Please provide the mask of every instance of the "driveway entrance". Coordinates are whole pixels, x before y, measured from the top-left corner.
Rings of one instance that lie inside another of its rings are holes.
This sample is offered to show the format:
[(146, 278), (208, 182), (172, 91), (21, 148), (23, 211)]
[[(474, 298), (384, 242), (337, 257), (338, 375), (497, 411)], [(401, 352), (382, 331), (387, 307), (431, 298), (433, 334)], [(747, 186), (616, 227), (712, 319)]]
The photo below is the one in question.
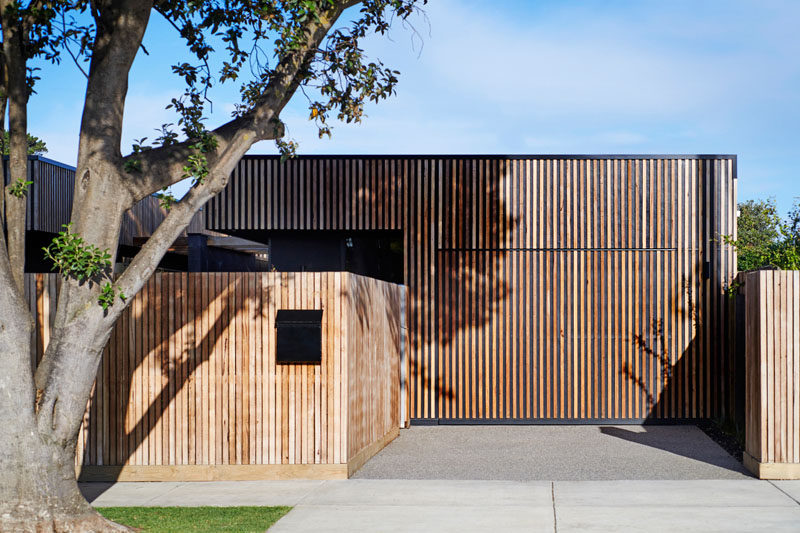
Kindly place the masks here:
[(660, 426), (473, 426), (414, 426), (400, 432), (400, 436), (363, 466), (353, 477), (365, 479), (509, 480), (514, 481), (547, 480), (667, 480), (716, 479), (744, 479), (750, 477), (743, 466), (698, 428), (690, 425)]

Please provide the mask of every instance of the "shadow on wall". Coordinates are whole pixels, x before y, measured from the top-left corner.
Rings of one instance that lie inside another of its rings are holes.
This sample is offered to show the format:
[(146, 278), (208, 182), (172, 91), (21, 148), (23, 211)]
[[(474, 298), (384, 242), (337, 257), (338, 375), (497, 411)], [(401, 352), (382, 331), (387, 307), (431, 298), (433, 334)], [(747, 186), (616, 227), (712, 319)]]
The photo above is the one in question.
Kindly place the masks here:
[[(471, 356), (464, 350), (456, 351), (455, 343), (482, 329), (495, 318), (501, 305), (510, 294), (510, 285), (500, 274), (508, 254), (507, 238), (517, 227), (518, 219), (513, 214), (503, 191), (505, 177), (501, 168), (486, 172), (483, 185), (467, 179), (452, 179), (452, 187), (439, 189), (441, 212), (427, 215), (440, 218), (440, 225), (429, 223), (434, 235), (417, 235), (418, 267), (413, 266), (405, 274), (410, 286), (408, 317), (409, 341), (409, 383), (415, 383), (410, 387), (411, 417), (432, 416), (441, 404), (456, 399), (457, 394), (447, 376), (452, 375), (460, 361), (467, 361)], [(440, 238), (435, 244), (433, 236)]]
[(690, 324), (691, 338), (677, 358), (673, 351), (673, 336), (677, 335), (677, 331), (666, 332), (662, 318), (651, 319), (649, 330), (633, 334), (632, 345), (646, 356), (656, 373), (660, 387), (655, 390), (640, 376), (641, 368), (637, 371), (627, 362), (621, 366), (620, 374), (635, 384), (636, 388), (644, 395), (647, 406), (646, 422), (652, 422), (667, 418), (697, 418), (703, 415), (703, 407), (708, 403), (696, 395), (709, 392), (706, 386), (697, 390), (694, 386), (696, 373), (703, 363), (701, 359), (702, 349), (698, 340), (698, 334), (703, 328), (690, 282), (684, 277), (680, 286), (687, 306), (682, 306), (676, 301), (673, 306), (678, 312), (678, 318), (685, 325)]
[[(648, 406), (648, 415), (644, 422), (643, 431), (632, 431), (619, 427), (602, 427), (601, 432), (621, 439), (652, 447), (747, 474), (747, 470), (729, 455), (714, 453), (719, 451), (716, 446), (694, 448), (679, 440), (663, 438), (663, 430), (653, 426), (674, 417), (685, 420), (704, 420), (713, 419), (718, 422), (744, 425), (737, 398), (744, 395), (743, 382), (737, 379), (736, 372), (743, 372), (743, 361), (733, 361), (726, 369), (732, 376), (709, 376), (712, 367), (706, 364), (703, 376), (697, 374), (702, 362), (700, 358), (714, 356), (704, 352), (710, 349), (714, 353), (713, 345), (723, 341), (718, 337), (710, 339), (706, 347), (697, 333), (704, 329), (688, 281), (684, 278), (682, 285), (689, 306), (681, 311), (684, 317), (690, 319), (695, 334), (681, 353), (680, 357), (674, 359), (669, 347), (671, 343), (660, 319), (652, 320), (649, 333), (634, 334), (633, 345), (647, 355), (657, 371), (662, 386), (661, 390), (651, 390), (630, 365), (625, 364), (619, 372), (632, 381), (644, 396)], [(715, 379), (730, 385), (732, 389), (718, 399), (718, 413), (709, 413), (711, 401), (710, 382)], [(728, 313), (735, 313), (736, 302), (726, 300)]]
[[(241, 296), (248, 294), (245, 275), (230, 276), (227, 286), (216, 286), (221, 292), (215, 299), (208, 301), (209, 291), (197, 291), (197, 300), (180, 302), (189, 312), (170, 313), (154, 292), (136, 296), (145, 302), (131, 308), (110, 342), (117, 342), (117, 349), (127, 345), (118, 335), (129, 336), (127, 320), (140, 320), (142, 331), (150, 331), (151, 335), (138, 341), (150, 344), (132, 346), (130, 357), (111, 371), (108, 347), (104, 353), (103, 382), (109, 384), (109, 391), (119, 390), (119, 401), (113, 408), (117, 413), (128, 417), (127, 431), (115, 437), (114, 450), (105, 463), (123, 465), (144, 445), (168, 410), (214, 353), (227, 360), (234, 332), (229, 331), (232, 316), (255, 318), (261, 312), (260, 300)], [(446, 348), (467, 329), (480, 329), (490, 322), (509, 293), (509, 284), (497, 274), (507, 255), (502, 249), (507, 237), (517, 226), (517, 219), (511, 214), (501, 191), (502, 177), (497, 173), (486, 180), (489, 184), (479, 196), (482, 202), (479, 206), (450, 197), (453, 224), (445, 224), (443, 240), (454, 248), (474, 248), (476, 243), (470, 240), (474, 231), (484, 232), (485, 245), (500, 249), (490, 254), (475, 252), (475, 261), (460, 259), (447, 263), (437, 280), (429, 264), (420, 264), (420, 272), (407, 274), (422, 283), (415, 292), (409, 291), (407, 305), (409, 380), (416, 380), (432, 397), (453, 398), (454, 393), (437, 370), (432, 348), (436, 346)], [(143, 411), (125, 414), (138, 398), (132, 388), (144, 386), (139, 380), (132, 383), (135, 374), (142, 373), (143, 364), (151, 365), (144, 384), (156, 394)], [(224, 450), (205, 450), (204, 454), (247, 455), (247, 440), (239, 443), (246, 448), (237, 452), (235, 438), (229, 425), (222, 440)], [(371, 300), (356, 296), (356, 316), (362, 325), (367, 325)], [(392, 342), (401, 341), (405, 333), (394, 320), (389, 321)], [(195, 331), (192, 322), (193, 312), (203, 313), (204, 332)], [(176, 298), (188, 299), (187, 291), (163, 287), (161, 294), (174, 294)], [(434, 316), (434, 309), (460, 309), (458, 313)], [(400, 312), (400, 301), (391, 301), (389, 312)], [(174, 345), (183, 346), (181, 356), (169, 353)], [(97, 403), (93, 402), (91, 416), (95, 417)], [(437, 381), (431, 386), (431, 375), (438, 375)], [(195, 421), (189, 419), (190, 431)]]
[[(251, 293), (245, 285), (247, 275), (234, 275), (232, 281), (223, 286), (217, 281), (218, 296), (209, 301), (208, 296), (213, 291), (207, 288), (193, 292), (201, 301), (189, 301), (189, 281), (185, 287), (161, 286), (157, 275), (143, 289), (117, 323), (108, 344), (116, 343), (116, 350), (130, 354), (112, 362), (116, 367), (112, 373), (109, 346), (105, 349), (98, 379), (102, 379), (109, 391), (93, 391), (90, 411), (84, 417), (94, 421), (98, 420), (97, 394), (102, 393), (108, 412), (103, 413), (103, 423), (108, 425), (107, 443), (98, 435), (96, 422), (90, 424), (88, 435), (102, 445), (102, 452), (97, 445), (94, 453), (110, 453), (104, 462), (118, 476), (123, 467), (137, 452), (146, 455), (154, 451), (142, 447), (159, 427), (159, 423), (187, 385), (194, 382), (201, 367), (208, 364), (213, 354), (218, 368), (209, 369), (208, 373), (219, 372), (223, 375), (229, 370), (230, 345), (244, 340), (233, 340), (239, 331), (230, 331), (231, 317), (254, 319), (261, 311), (261, 299), (246, 295)], [(222, 437), (223, 449), (205, 452), (223, 457), (248, 456), (249, 441), (242, 438), (237, 449), (234, 425), (226, 422), (221, 426), (228, 431)], [(188, 415), (186, 437), (192, 441), (195, 430), (197, 406), (208, 408), (208, 404), (195, 398), (196, 404), (189, 403), (185, 408)], [(154, 392), (156, 397), (137, 410), (141, 398)], [(196, 331), (195, 308), (204, 334), (191, 338)], [(156, 442), (152, 448), (165, 446), (170, 437), (162, 434), (162, 442)], [(174, 298), (179, 312), (164, 302)], [(137, 322), (141, 326), (131, 331), (130, 321)], [(131, 423), (120, 423), (118, 416), (125, 416)], [(176, 276), (163, 276), (160, 281), (176, 279)], [(127, 342), (135, 336), (139, 336), (132, 345)], [(148, 331), (150, 335), (136, 335)], [(263, 298), (270, 299), (268, 291)], [(228, 408), (226, 397), (223, 407)]]
[[(385, 323), (388, 324), (391, 342), (395, 345), (401, 345), (404, 341), (401, 325), (400, 314), (403, 309), (403, 304), (396, 291), (389, 290), (387, 286), (388, 282), (381, 281), (381, 291), (385, 312)], [(340, 294), (344, 300), (350, 299), (355, 305), (355, 317), (363, 331), (370, 327), (369, 318), (374, 312), (373, 306), (377, 303), (373, 302), (372, 292), (367, 284), (361, 283), (351, 283), (349, 295), (344, 289)]]
[[(314, 287), (295, 285), (287, 291), (278, 289), (283, 285), (258, 284), (261, 274), (166, 274), (155, 276), (136, 297), (118, 322), (106, 348), (97, 381), (104, 384), (96, 389), (85, 421), (90, 421), (86, 437), (91, 443), (82, 450), (85, 465), (104, 465), (103, 474), (119, 478), (125, 464), (252, 464), (251, 433), (255, 431), (251, 413), (248, 424), (235, 424), (236, 416), (248, 421), (247, 395), (256, 395), (245, 384), (258, 376), (247, 365), (260, 346), (252, 343), (258, 337), (259, 323), (264, 337), (274, 325), (268, 322), (264, 306), (273, 299), (278, 307), (310, 308), (318, 295)], [(343, 293), (342, 307), (349, 298), (355, 315), (351, 318), (364, 328), (372, 327), (369, 317), (384, 318), (376, 314), (375, 305), (385, 306), (388, 341), (399, 343), (404, 334), (397, 319), (402, 308), (400, 291), (384, 282), (365, 280), (361, 283), (351, 283), (351, 294)], [(276, 431), (282, 441), (283, 459), (287, 459), (286, 415)], [(214, 375), (216, 380), (216, 398), (202, 395)], [(199, 438), (213, 426), (217, 436), (207, 445)], [(382, 293), (373, 293), (374, 283), (381, 283)], [(215, 421), (202, 415), (216, 410)], [(343, 324), (331, 316), (328, 326)], [(314, 375), (312, 371), (308, 377), (313, 387)]]

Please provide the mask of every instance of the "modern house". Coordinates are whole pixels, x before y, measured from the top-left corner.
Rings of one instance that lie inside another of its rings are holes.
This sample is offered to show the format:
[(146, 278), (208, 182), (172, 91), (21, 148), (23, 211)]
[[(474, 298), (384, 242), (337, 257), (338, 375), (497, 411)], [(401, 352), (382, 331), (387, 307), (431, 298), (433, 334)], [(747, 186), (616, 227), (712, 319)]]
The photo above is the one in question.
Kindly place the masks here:
[[(707, 418), (733, 418), (746, 433), (745, 465), (761, 479), (800, 478), (798, 426), (800, 281), (797, 271), (736, 272), (736, 256), (724, 237), (736, 235), (736, 156), (723, 155), (532, 156), (304, 156), (283, 163), (275, 156), (245, 156), (227, 187), (196, 216), (141, 292), (133, 298), (112, 332), (78, 441), (77, 466), (83, 479), (174, 480), (321, 478), (347, 478), (409, 424), (576, 423), (669, 423)], [(68, 220), (75, 170), (44, 158), (31, 158), (27, 224), (29, 272), (49, 270), (38, 252)], [(37, 321), (34, 343), (40, 355), (45, 348), (57, 298), (58, 275), (27, 275), (26, 293)], [(120, 269), (166, 215), (152, 196), (133, 208), (121, 224)]]
[[(388, 156), (304, 156), (282, 163), (277, 156), (245, 156), (225, 189), (204, 208), (164, 261), (165, 269), (195, 271), (346, 271), (407, 285), (409, 292), (407, 311), (408, 345), (403, 363), (403, 418), (416, 423), (576, 423), (608, 420), (633, 422), (706, 418), (731, 413), (738, 371), (728, 344), (730, 323), (725, 289), (736, 274), (735, 253), (720, 237), (736, 233), (736, 156), (726, 155)], [(38, 250), (68, 217), (73, 175), (70, 168), (42, 158), (33, 158), (32, 172), (40, 174), (29, 197), (32, 250)], [(153, 197), (136, 206), (123, 224), (120, 257), (130, 256), (164, 216)]]
[(268, 245), (274, 266), (282, 270), (347, 270), (406, 284), (410, 293), (407, 314), (409, 345), (405, 366), (407, 416), (415, 423), (548, 423), (698, 419), (731, 413), (737, 371), (728, 344), (730, 324), (725, 289), (737, 273), (734, 250), (720, 237), (736, 233), (736, 156), (726, 155), (389, 156), (306, 156), (283, 163), (274, 156), (245, 156), (224, 191), (206, 205), (205, 228)]
[[(78, 464), (85, 479), (255, 479), (297, 477), (347, 477), (396, 435), (398, 424), (672, 422), (732, 415), (743, 412), (744, 362), (732, 336), (737, 318), (726, 290), (736, 274), (735, 253), (722, 237), (736, 233), (736, 157), (727, 155), (390, 156), (303, 156), (282, 163), (277, 156), (245, 156), (225, 189), (202, 209), (167, 254), (157, 274), (123, 313), (109, 341), (78, 445)], [(75, 170), (42, 158), (31, 158), (28, 272), (50, 271), (38, 252), (68, 220)], [(153, 196), (137, 204), (123, 219), (117, 268), (121, 270), (166, 214)], [(57, 292), (57, 275), (31, 274), (26, 291), (37, 316), (36, 345), (40, 353), (46, 345)], [(298, 342), (316, 338), (308, 353), (294, 354), (276, 335), (293, 321), (314, 335), (296, 334)]]

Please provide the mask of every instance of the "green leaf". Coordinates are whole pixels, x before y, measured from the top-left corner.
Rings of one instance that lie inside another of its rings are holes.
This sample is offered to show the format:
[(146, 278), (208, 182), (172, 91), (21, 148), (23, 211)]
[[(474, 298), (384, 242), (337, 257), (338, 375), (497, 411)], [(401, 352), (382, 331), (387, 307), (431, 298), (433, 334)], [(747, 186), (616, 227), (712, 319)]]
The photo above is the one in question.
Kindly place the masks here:
[(93, 245), (85, 244), (81, 237), (71, 232), (71, 223), (63, 225), (64, 229), (53, 240), (49, 246), (43, 248), (45, 257), (53, 261), (53, 270), (57, 270), (64, 276), (81, 282), (93, 279), (101, 274), (111, 266), (111, 255), (108, 249), (102, 250)]
[(15, 197), (20, 198), (27, 196), (29, 186), (33, 184), (33, 182), (24, 180), (20, 178), (9, 188), (10, 194)]

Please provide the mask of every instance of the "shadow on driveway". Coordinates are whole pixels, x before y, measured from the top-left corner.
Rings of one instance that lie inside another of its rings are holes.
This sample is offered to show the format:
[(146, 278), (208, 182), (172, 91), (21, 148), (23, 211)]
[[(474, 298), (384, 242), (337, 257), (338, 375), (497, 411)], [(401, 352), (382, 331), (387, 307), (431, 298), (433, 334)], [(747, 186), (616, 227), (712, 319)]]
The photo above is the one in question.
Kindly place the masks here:
[[(725, 451), (710, 439), (714, 446), (710, 446), (702, 439), (684, 439), (684, 433), (659, 430), (659, 426), (646, 425), (635, 431), (620, 426), (603, 426), (599, 428), (603, 434), (611, 436), (641, 445), (664, 451), (725, 469), (730, 469), (746, 473), (744, 467), (728, 453), (719, 453), (719, 449)], [(732, 466), (731, 459), (735, 463)]]
[(399, 437), (367, 463), (354, 477), (378, 479), (442, 479), (526, 481), (533, 480), (650, 480), (745, 479), (750, 477), (742, 465), (694, 425), (646, 426), (499, 426), (414, 426), (401, 432)]

